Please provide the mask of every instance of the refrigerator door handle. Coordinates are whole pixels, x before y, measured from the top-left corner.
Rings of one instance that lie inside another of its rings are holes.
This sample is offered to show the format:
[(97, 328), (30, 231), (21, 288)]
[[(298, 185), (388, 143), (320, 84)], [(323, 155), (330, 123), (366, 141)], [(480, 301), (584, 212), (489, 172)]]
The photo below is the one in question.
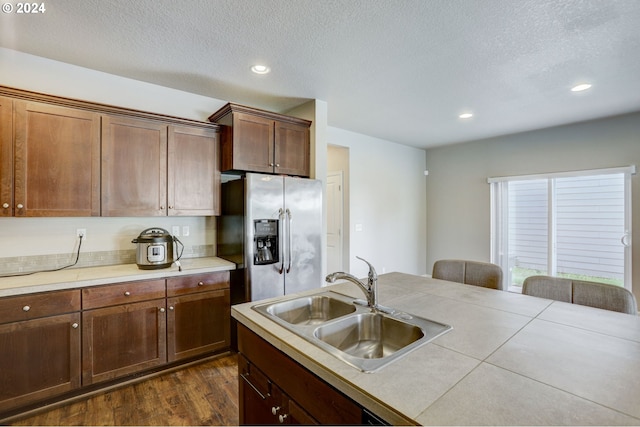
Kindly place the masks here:
[(288, 265), (285, 273), (289, 273), (291, 269), (292, 261), (292, 230), (291, 232), (292, 226), (292, 216), (291, 212), (287, 207), (286, 212), (288, 221), (287, 228), (287, 234), (288, 242), (287, 246), (288, 260)]
[(278, 270), (279, 274), (283, 274), (285, 262), (285, 258), (283, 249), (284, 239), (284, 222), (285, 212), (281, 207), (279, 210), (279, 243), (280, 249), (279, 253), (281, 264)]

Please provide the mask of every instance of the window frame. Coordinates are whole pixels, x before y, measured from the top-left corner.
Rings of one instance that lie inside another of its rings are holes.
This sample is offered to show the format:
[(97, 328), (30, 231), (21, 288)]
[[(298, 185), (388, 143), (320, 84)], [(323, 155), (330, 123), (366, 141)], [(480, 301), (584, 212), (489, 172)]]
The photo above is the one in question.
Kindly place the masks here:
[[(551, 201), (555, 201), (555, 179), (568, 177), (595, 176), (613, 174), (624, 174), (624, 213), (625, 217), (624, 232), (621, 242), (624, 247), (624, 287), (631, 291), (632, 285), (632, 199), (631, 176), (636, 174), (636, 165), (621, 167), (545, 173), (537, 174), (495, 177), (488, 178), (487, 181), (490, 185), (490, 219), (491, 223), (490, 234), (490, 240), (491, 262), (500, 266), (508, 274), (509, 269), (508, 244), (509, 235), (505, 220), (509, 214), (509, 208), (505, 200), (508, 196), (507, 188), (510, 181), (540, 180), (544, 179), (548, 180), (547, 198)], [(555, 256), (555, 251), (549, 250), (548, 255), (548, 275), (555, 275), (557, 260)], [(548, 242), (555, 242), (555, 227), (549, 222), (548, 227)], [(557, 221), (556, 215), (550, 214), (554, 207), (550, 202), (548, 208), (550, 212), (549, 217), (552, 222)], [(554, 247), (556, 245), (548, 244), (548, 246)]]

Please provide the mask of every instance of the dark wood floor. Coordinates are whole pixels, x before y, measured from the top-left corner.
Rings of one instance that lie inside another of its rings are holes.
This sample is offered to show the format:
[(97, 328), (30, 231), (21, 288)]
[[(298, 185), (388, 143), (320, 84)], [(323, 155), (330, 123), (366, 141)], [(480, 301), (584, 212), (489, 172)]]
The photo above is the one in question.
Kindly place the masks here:
[(100, 394), (13, 422), (12, 425), (69, 426), (73, 425), (94, 426), (126, 426), (137, 425), (141, 426), (160, 425), (164, 426), (203, 425), (238, 425), (238, 400), (237, 355), (233, 354), (198, 364)]

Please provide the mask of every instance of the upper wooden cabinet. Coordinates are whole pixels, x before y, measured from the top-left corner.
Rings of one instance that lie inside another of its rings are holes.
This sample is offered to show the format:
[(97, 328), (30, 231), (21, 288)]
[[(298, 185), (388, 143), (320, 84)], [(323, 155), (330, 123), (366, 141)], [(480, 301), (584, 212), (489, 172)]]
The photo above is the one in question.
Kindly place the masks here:
[(220, 182), (219, 127), (213, 124), (12, 89), (0, 86), (0, 216), (164, 216), (168, 215), (199, 216), (219, 215)]
[(13, 194), (13, 100), (5, 97), (0, 97), (0, 216), (12, 216), (14, 203)]
[[(10, 139), (8, 131), (5, 136), (5, 127), (10, 127), (11, 119), (2, 116), (2, 200), (2, 216), (42, 217), (47, 216), (98, 216), (100, 212), (100, 115), (95, 113), (29, 101), (15, 100), (13, 104), (14, 116), (13, 125), (14, 137)], [(2, 105), (4, 116), (5, 106), (10, 107), (10, 100), (4, 99)], [(11, 174), (11, 154), (13, 158), (13, 178)], [(10, 196), (12, 186), (13, 198)]]
[(166, 186), (167, 154), (167, 126), (158, 122), (125, 118), (104, 116), (102, 126), (102, 216), (167, 216)]
[(219, 148), (219, 134), (211, 129), (198, 128), (179, 126), (168, 126), (168, 169), (167, 192), (169, 215), (211, 216), (220, 214), (220, 190), (221, 180)]
[(218, 162), (218, 134), (210, 129), (166, 125), (161, 122), (104, 116), (102, 127), (102, 216), (175, 216), (180, 215), (203, 216), (219, 214), (219, 198), (220, 172)]
[(310, 121), (230, 103), (209, 117), (210, 121), (223, 125), (221, 145), (222, 172), (253, 172), (272, 173), (308, 177), (310, 173), (310, 138), (309, 133)]

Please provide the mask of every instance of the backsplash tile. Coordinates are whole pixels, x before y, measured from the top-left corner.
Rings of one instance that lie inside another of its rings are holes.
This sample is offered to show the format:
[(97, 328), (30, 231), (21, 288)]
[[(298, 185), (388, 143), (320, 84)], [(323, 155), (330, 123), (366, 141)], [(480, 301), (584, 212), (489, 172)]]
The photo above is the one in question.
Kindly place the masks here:
[[(73, 263), (76, 258), (76, 253), (71, 254), (59, 254), (0, 258), (0, 276), (21, 273), (27, 273), (57, 269)], [(133, 250), (119, 250), (81, 253), (77, 264), (71, 268), (95, 267), (97, 266), (127, 264), (136, 264), (136, 249)], [(192, 246), (185, 246), (182, 258), (193, 258), (210, 257), (215, 256), (215, 250), (214, 245), (196, 245)]]

